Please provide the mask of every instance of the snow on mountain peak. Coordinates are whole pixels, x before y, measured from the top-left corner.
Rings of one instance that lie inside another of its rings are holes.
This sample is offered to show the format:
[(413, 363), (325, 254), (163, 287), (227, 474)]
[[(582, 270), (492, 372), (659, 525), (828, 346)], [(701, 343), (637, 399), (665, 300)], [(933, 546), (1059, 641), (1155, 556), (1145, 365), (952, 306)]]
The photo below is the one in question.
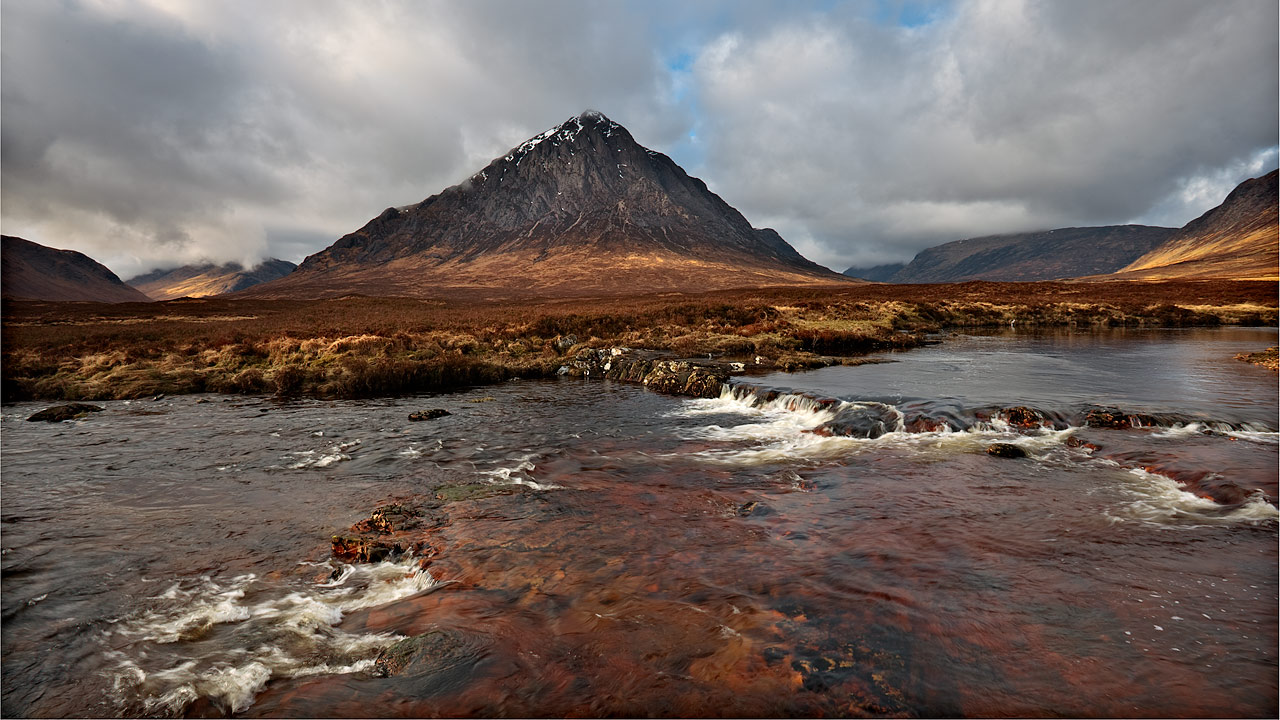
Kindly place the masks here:
[(580, 114), (531, 138), (513, 149), (503, 159), (507, 161), (519, 160), (536, 146), (547, 140), (562, 142), (572, 141), (584, 130), (591, 126), (598, 128), (605, 137), (612, 137), (615, 130), (622, 127), (609, 119), (604, 114), (594, 110), (587, 110)]

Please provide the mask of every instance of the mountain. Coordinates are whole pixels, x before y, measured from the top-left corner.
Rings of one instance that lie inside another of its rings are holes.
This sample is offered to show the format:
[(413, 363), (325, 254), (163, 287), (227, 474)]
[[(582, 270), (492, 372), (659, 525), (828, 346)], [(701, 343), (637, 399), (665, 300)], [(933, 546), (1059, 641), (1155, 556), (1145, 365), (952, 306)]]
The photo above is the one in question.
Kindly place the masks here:
[(1164, 243), (1138, 258), (1119, 272), (1119, 277), (1133, 279), (1203, 278), (1228, 279), (1277, 279), (1280, 254), (1280, 233), (1278, 229), (1277, 170), (1264, 176), (1244, 181), (1229, 194), (1222, 204), (1190, 222)]
[(137, 290), (125, 284), (109, 269), (80, 252), (55, 249), (14, 236), (1, 236), (0, 242), (0, 293), (4, 298), (55, 301), (132, 302), (148, 302), (149, 298)]
[(981, 237), (955, 241), (921, 251), (906, 267), (894, 274), (889, 281), (897, 283), (940, 283), (976, 280), (1003, 281), (1039, 281), (1111, 273), (1165, 242), (1176, 233), (1176, 229), (1133, 225), (1061, 229)]
[(893, 263), (867, 267), (851, 267), (842, 272), (846, 276), (876, 282), (892, 282), (891, 278), (897, 273), (907, 266), (903, 263)]
[(154, 300), (166, 300), (181, 297), (201, 297), (231, 293), (286, 276), (297, 267), (294, 263), (270, 258), (247, 270), (240, 263), (188, 265), (169, 270), (157, 270), (127, 280), (128, 284), (141, 291)]
[(754, 229), (741, 214), (663, 154), (640, 146), (624, 127), (590, 110), (524, 142), (461, 183), (413, 205), (385, 210), (363, 227), (308, 258), (288, 277), (248, 289), (246, 295), (315, 297), (348, 294), (427, 296), (464, 292), (497, 295), (592, 295), (706, 290), (739, 287), (849, 282), (845, 278), (804, 258), (771, 229)]

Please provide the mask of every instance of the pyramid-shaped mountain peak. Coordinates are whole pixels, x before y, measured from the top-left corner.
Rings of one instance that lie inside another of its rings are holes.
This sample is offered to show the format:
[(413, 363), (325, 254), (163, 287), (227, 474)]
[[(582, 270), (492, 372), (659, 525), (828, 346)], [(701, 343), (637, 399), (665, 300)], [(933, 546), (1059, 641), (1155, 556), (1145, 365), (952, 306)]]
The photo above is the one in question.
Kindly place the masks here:
[(352, 293), (433, 296), (469, 291), (497, 294), (565, 295), (624, 294), (844, 281), (842, 277), (805, 259), (772, 230), (757, 230), (738, 212), (663, 154), (640, 146), (623, 126), (590, 109), (532, 137), (497, 158), (463, 182), (415, 204), (386, 210), (366, 225), (305, 260), (291, 276), (248, 291), (253, 294), (315, 296)]

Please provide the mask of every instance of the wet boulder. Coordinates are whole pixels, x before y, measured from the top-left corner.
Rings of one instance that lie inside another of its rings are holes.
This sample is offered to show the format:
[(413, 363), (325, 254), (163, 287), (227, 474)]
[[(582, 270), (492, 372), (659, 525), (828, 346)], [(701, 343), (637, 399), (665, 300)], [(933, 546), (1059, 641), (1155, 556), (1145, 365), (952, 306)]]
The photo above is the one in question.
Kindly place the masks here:
[(403, 541), (358, 535), (333, 535), (331, 542), (333, 556), (345, 562), (360, 563), (371, 563), (384, 561), (401, 555), (410, 550), (409, 544)]
[(1135, 413), (1127, 413), (1119, 409), (1102, 407), (1090, 409), (1085, 415), (1084, 424), (1089, 427), (1112, 429), (1126, 429), (1147, 426), (1156, 426), (1160, 425), (1160, 420), (1150, 415)]
[(987, 448), (987, 454), (997, 457), (1014, 459), (1027, 457), (1026, 451), (1017, 445), (1009, 443), (994, 443)]
[(1001, 410), (996, 414), (1011, 426), (1023, 429), (1032, 429), (1051, 424), (1047, 417), (1039, 411), (1026, 406), (1015, 406)]
[(649, 389), (666, 394), (706, 398), (715, 398), (720, 396), (724, 384), (729, 378), (729, 372), (723, 367), (696, 364), (688, 361), (663, 361), (657, 363), (651, 372), (644, 378), (643, 383)]
[(453, 414), (443, 409), (437, 408), (423, 411), (417, 411), (412, 413), (407, 417), (411, 421), (420, 421), (433, 420)]
[(48, 408), (35, 413), (26, 419), (30, 421), (59, 422), (63, 421), (82, 418), (93, 412), (102, 412), (104, 408), (94, 405), (79, 403), (72, 403)]
[(1065, 446), (1073, 448), (1082, 448), (1091, 451), (1095, 451), (1100, 449), (1098, 445), (1081, 439), (1073, 435), (1067, 437), (1065, 441)]
[(363, 533), (389, 534), (418, 527), (423, 513), (419, 507), (403, 503), (393, 503), (376, 508), (367, 519), (361, 521), (352, 526), (353, 531)]

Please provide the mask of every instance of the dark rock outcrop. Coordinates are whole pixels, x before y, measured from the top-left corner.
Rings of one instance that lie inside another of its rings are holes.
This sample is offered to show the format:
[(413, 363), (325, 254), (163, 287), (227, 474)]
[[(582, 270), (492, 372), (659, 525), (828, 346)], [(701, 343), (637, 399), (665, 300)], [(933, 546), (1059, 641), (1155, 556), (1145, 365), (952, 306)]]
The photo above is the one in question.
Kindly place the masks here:
[(79, 403), (72, 403), (48, 408), (35, 413), (26, 419), (30, 421), (59, 422), (84, 417), (93, 412), (102, 412), (104, 408), (94, 405)]

